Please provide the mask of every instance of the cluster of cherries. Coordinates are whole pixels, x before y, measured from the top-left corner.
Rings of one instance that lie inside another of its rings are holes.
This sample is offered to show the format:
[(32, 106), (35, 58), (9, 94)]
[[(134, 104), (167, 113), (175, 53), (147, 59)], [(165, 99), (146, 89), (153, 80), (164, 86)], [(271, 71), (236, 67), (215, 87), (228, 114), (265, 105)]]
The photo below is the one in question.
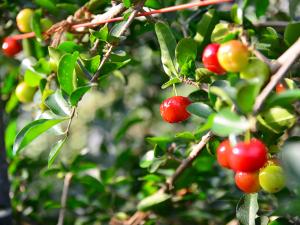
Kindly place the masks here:
[[(16, 20), (17, 26), (20, 31), (25, 33), (30, 32), (32, 31), (31, 27), (31, 23), (34, 12), (32, 9), (26, 8), (19, 12), (16, 18)], [(36, 88), (29, 86), (26, 82), (22, 81), (17, 85), (15, 93), (18, 100), (23, 103), (28, 103), (32, 101), (36, 90)], [(22, 49), (21, 43), (16, 39), (13, 37), (6, 37), (3, 41), (2, 46), (2, 50), (4, 54), (8, 57), (13, 57), (19, 53)], [(46, 18), (42, 18), (40, 21), (43, 32), (52, 26), (52, 22), (50, 19)]]
[[(263, 142), (254, 138), (247, 141), (237, 143), (236, 145), (232, 146), (229, 140), (222, 141), (217, 150), (217, 160), (221, 166), (235, 171), (235, 181), (238, 188), (246, 193), (256, 193), (262, 188), (265, 192), (274, 193), (280, 191), (285, 185), (285, 177), (282, 168), (277, 159), (268, 159), (268, 151)], [(229, 72), (239, 72), (242, 79), (257, 79), (256, 81), (263, 84), (269, 77), (269, 67), (257, 59), (249, 61), (250, 53), (247, 47), (241, 42), (237, 40), (232, 40), (222, 44), (212, 43), (205, 48), (202, 57), (202, 61), (205, 67), (210, 71), (218, 75), (223, 75)], [(187, 97), (181, 96), (174, 96), (163, 101), (160, 107), (160, 112), (162, 117), (166, 122), (173, 123), (178, 123), (188, 119), (190, 115), (186, 108), (192, 103)], [(281, 83), (276, 89), (277, 92), (284, 91), (284, 87)]]
[(263, 142), (254, 138), (250, 140), (243, 142), (239, 142), (233, 146), (231, 145), (229, 140), (224, 140), (219, 146), (217, 150), (217, 160), (221, 166), (228, 169), (232, 169), (235, 173), (235, 183), (239, 189), (246, 193), (254, 193), (258, 192), (261, 188), (265, 191), (270, 193), (274, 193), (280, 191), (285, 185), (285, 177), (282, 169), (277, 159), (272, 159), (268, 160), (268, 152), (266, 147)]

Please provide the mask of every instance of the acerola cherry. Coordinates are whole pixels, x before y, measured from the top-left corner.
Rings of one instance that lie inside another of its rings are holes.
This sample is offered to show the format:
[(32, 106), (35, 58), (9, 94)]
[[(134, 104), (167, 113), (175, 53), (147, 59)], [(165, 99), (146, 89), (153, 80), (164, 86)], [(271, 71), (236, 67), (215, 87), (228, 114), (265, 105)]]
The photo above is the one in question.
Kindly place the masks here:
[(234, 147), (229, 155), (229, 164), (231, 168), (235, 171), (248, 172), (253, 172), (258, 170), (262, 167), (264, 166), (267, 161), (267, 150), (265, 145), (260, 141), (256, 139), (252, 139), (248, 142), (241, 142), (239, 143), (235, 146)]
[(238, 188), (244, 192), (247, 193), (255, 193), (259, 191), (260, 190), (259, 177), (259, 173), (257, 172), (248, 173), (246, 172), (237, 172), (235, 175), (235, 182)]
[(226, 71), (231, 72), (238, 72), (245, 68), (247, 66), (249, 58), (249, 52), (246, 46), (243, 45), (240, 41), (236, 40), (232, 40), (220, 45), (218, 52), (218, 60), (220, 64)]
[(212, 72), (213, 72), (219, 75), (225, 74), (226, 71), (222, 68), (218, 60), (217, 54), (219, 49), (220, 45), (216, 43), (212, 43), (214, 44), (210, 44), (204, 49), (202, 57), (202, 61), (205, 67)]
[(161, 105), (160, 106), (160, 111), (162, 118), (166, 121), (170, 123), (176, 123), (181, 122), (189, 118), (191, 114), (186, 111), (186, 107), (191, 104), (191, 102), (187, 97), (179, 96), (174, 96), (163, 101)]
[(282, 84), (284, 83), (278, 83), (276, 86), (276, 93), (279, 93), (277, 94), (284, 92), (286, 89), (284, 85)]
[(218, 146), (217, 151), (217, 160), (219, 164), (223, 167), (230, 169), (229, 161), (228, 160), (228, 156), (232, 150), (232, 148), (230, 144), (229, 140), (225, 140)]
[(16, 18), (17, 25), (20, 31), (26, 33), (26, 32), (30, 32), (32, 31), (31, 26), (31, 21), (34, 14), (34, 11), (32, 9), (26, 8), (22, 10), (21, 10), (18, 14)]
[(28, 103), (32, 101), (35, 93), (35, 88), (29, 86), (24, 82), (22, 82), (18, 84), (15, 91), (16, 96), (19, 101), (23, 103)]
[(285, 177), (283, 171), (281, 167), (276, 165), (271, 165), (262, 169), (259, 174), (259, 181), (262, 188), (264, 190), (267, 192), (271, 193), (275, 193), (280, 191), (285, 185)]
[(240, 73), (240, 77), (243, 79), (250, 80), (252, 80), (261, 86), (268, 80), (270, 72), (268, 65), (258, 59), (252, 59), (248, 64)]
[(22, 50), (22, 47), (20, 43), (15, 39), (11, 37), (6, 37), (3, 42), (2, 45), (2, 49), (4, 54), (9, 57), (13, 57), (14, 56)]

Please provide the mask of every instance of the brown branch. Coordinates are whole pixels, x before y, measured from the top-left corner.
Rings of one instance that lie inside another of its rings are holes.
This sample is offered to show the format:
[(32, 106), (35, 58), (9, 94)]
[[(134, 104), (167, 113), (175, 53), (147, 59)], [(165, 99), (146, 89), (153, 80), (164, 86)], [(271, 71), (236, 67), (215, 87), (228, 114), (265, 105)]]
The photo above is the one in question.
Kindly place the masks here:
[[(134, 10), (133, 10), (125, 24), (122, 26), (119, 32), (116, 36), (119, 37), (121, 37), (128, 29), (131, 24), (134, 20), (136, 16), (142, 8), (146, 0), (141, 0), (136, 6)], [(109, 58), (114, 47), (113, 43), (108, 45), (108, 50), (102, 59), (100, 64), (96, 72), (92, 78), (91, 81), (93, 83), (97, 81), (100, 75), (101, 70), (105, 63)]]
[(194, 86), (207, 92), (208, 92), (208, 84), (196, 82), (192, 80), (185, 78), (180, 78), (181, 82), (186, 84), (189, 85)]
[(254, 114), (257, 114), (262, 107), (265, 100), (275, 87), (286, 74), (294, 62), (296, 61), (300, 54), (300, 37), (283, 55), (278, 58), (277, 63), (279, 63), (282, 65), (277, 71), (271, 78), (269, 83), (268, 83), (260, 94), (257, 98), (254, 107)]
[(199, 155), (202, 151), (205, 146), (208, 142), (213, 136), (212, 132), (210, 130), (208, 133), (203, 136), (201, 140), (193, 149), (189, 155), (188, 158), (183, 161), (182, 162), (176, 170), (174, 174), (169, 178), (168, 178), (166, 182), (166, 186), (163, 188), (167, 191), (173, 189), (174, 183), (181, 175), (193, 162)]
[(61, 199), (61, 208), (59, 214), (58, 222), (57, 225), (63, 225), (64, 223), (64, 219), (65, 215), (66, 207), (67, 198), (70, 184), (73, 174), (71, 173), (67, 173), (65, 176), (64, 180), (64, 184)]

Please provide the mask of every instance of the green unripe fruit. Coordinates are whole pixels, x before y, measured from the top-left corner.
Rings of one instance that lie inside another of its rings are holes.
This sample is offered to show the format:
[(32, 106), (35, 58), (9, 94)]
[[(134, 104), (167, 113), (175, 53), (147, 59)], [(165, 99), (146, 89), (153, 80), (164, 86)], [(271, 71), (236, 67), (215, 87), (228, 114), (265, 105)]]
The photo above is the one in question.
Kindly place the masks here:
[(47, 31), (53, 24), (53, 22), (48, 18), (42, 18), (40, 21), (42, 29), (42, 31)]
[(34, 11), (31, 9), (28, 8), (21, 10), (18, 14), (16, 18), (16, 22), (18, 27), (20, 31), (26, 33), (26, 32), (30, 32), (32, 31), (31, 26), (31, 21), (34, 14)]
[(242, 79), (249, 80), (250, 80), (260, 85), (261, 86), (269, 79), (270, 71), (268, 65), (258, 59), (254, 59), (249, 62), (249, 64), (240, 72), (240, 76)]
[(259, 181), (260, 185), (264, 191), (271, 193), (275, 193), (278, 192), (285, 187), (285, 176), (281, 167), (276, 165), (271, 165), (262, 169), (259, 174)]
[(35, 93), (35, 88), (28, 86), (25, 82), (20, 82), (16, 88), (15, 93), (18, 100), (23, 103), (28, 103), (32, 101)]

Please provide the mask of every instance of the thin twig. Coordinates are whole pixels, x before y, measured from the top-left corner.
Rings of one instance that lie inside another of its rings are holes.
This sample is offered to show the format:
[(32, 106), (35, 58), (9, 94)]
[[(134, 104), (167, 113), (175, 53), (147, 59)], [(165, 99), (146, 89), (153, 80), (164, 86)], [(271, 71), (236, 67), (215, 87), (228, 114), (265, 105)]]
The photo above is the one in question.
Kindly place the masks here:
[(164, 189), (168, 190), (166, 191), (173, 189), (174, 182), (178, 179), (183, 172), (188, 168), (199, 155), (202, 151), (205, 146), (208, 142), (213, 136), (212, 132), (210, 130), (208, 133), (203, 136), (201, 140), (193, 149), (187, 158), (183, 161), (182, 162), (171, 177), (167, 179), (166, 183), (166, 187)]
[(196, 82), (194, 81), (186, 78), (182, 78), (180, 79), (182, 83), (184, 83), (188, 85), (194, 86), (198, 88), (207, 92), (208, 92), (208, 85), (209, 84)]
[[(134, 10), (133, 10), (125, 24), (122, 26), (119, 32), (116, 36), (117, 37), (121, 37), (128, 29), (131, 24), (134, 20), (136, 16), (142, 8), (145, 2), (145, 0), (143, 0), (137, 4)], [(108, 50), (102, 59), (100, 64), (96, 72), (92, 78), (91, 81), (93, 83), (97, 81), (100, 75), (101, 70), (105, 63), (109, 58), (111, 54), (114, 47), (114, 45), (112, 44), (107, 45), (109, 46)]]
[(68, 124), (65, 132), (66, 134), (66, 136), (68, 136), (70, 132), (70, 128), (74, 117), (76, 112), (76, 107), (73, 107), (70, 118), (68, 122)]
[(63, 189), (61, 199), (61, 206), (59, 214), (58, 222), (57, 225), (62, 225), (64, 224), (64, 220), (66, 209), (67, 198), (70, 184), (73, 175), (72, 173), (68, 173), (65, 175)]
[[(276, 61), (282, 63), (282, 65), (275, 74), (271, 77), (270, 81), (265, 87), (258, 97), (257, 98), (254, 107), (254, 114), (257, 114), (262, 107), (265, 100), (275, 87), (286, 74), (294, 62), (296, 61), (300, 54), (300, 38)], [(286, 61), (282, 62), (284, 58)]]

